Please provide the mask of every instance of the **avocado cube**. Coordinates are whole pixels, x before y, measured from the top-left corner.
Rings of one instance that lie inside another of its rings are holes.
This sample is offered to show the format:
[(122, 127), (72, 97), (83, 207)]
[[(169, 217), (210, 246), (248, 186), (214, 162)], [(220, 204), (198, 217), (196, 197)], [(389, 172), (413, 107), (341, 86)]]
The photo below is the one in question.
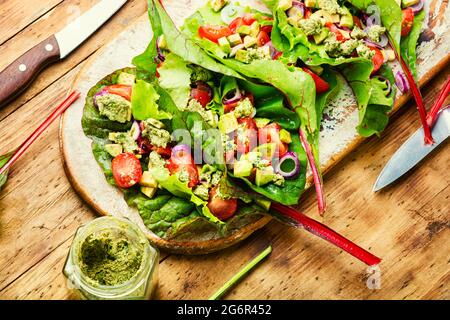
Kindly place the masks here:
[(259, 199), (255, 199), (255, 203), (262, 208), (267, 211), (269, 211), (271, 206), (271, 201), (267, 199), (257, 198)]
[(305, 0), (304, 2), (306, 7), (311, 8), (312, 8), (316, 7), (317, 1), (318, 0)]
[(105, 145), (105, 149), (112, 157), (116, 157), (117, 156), (123, 152), (123, 149), (121, 145), (119, 144), (107, 144)]
[(218, 127), (221, 132), (221, 133), (226, 134), (230, 133), (238, 129), (238, 123), (236, 118), (233, 112), (229, 112), (221, 116), (218, 125)]
[(250, 176), (253, 168), (253, 163), (247, 160), (239, 160), (234, 163), (234, 175), (237, 177), (246, 177)]
[(257, 44), (257, 39), (255, 37), (249, 36), (245, 36), (244, 41), (244, 46), (247, 48), (251, 47)]
[(335, 23), (339, 23), (341, 18), (339, 14), (332, 14), (330, 17), (332, 22)]
[(231, 52), (231, 46), (229, 42), (226, 37), (223, 37), (218, 39), (218, 43), (223, 52), (227, 54)]
[(260, 26), (258, 22), (259, 21), (254, 21), (250, 27), (250, 35), (255, 38), (257, 37), (260, 31)]
[(231, 46), (235, 46), (242, 43), (242, 40), (240, 35), (236, 33), (237, 34), (233, 34), (229, 36), (228, 35), (228, 40)]
[(403, 0), (401, 1), (402, 3), (402, 7), (404, 8), (412, 6), (418, 4), (420, 0)]
[(251, 31), (251, 27), (247, 25), (243, 25), (239, 27), (238, 26), (237, 32), (241, 35), (250, 35)]
[(235, 59), (244, 63), (249, 63), (250, 59), (250, 56), (247, 50), (238, 50), (236, 53)]
[(147, 187), (141, 187), (140, 189), (143, 194), (150, 198), (153, 198), (156, 192), (157, 188)]
[(254, 120), (256, 124), (257, 128), (261, 128), (265, 126), (271, 122), (271, 120), (266, 118), (254, 118)]
[(129, 73), (123, 72), (121, 72), (118, 77), (117, 80), (117, 84), (133, 86), (135, 83), (136, 78), (135, 75)]
[(383, 51), (382, 49), (383, 56), (386, 55), (388, 61), (392, 62), (393, 61), (396, 59), (394, 51), (391, 49), (384, 49)]
[(290, 132), (284, 129), (281, 129), (279, 135), (281, 141), (285, 143), (289, 144), (293, 141), (292, 140)]
[(231, 57), (232, 57), (236, 56), (236, 53), (240, 50), (245, 49), (245, 46), (243, 44), (239, 44), (235, 46), (231, 49), (230, 56)]
[(268, 159), (272, 159), (274, 157), (277, 150), (277, 147), (275, 143), (267, 143), (261, 145), (256, 148), (255, 147), (255, 152), (259, 153), (260, 154), (262, 158)]
[(285, 11), (292, 7), (293, 3), (293, 1), (291, 0), (280, 0), (278, 4), (278, 8), (276, 8), (284, 11)]
[(340, 20), (340, 25), (344, 27), (351, 28), (353, 28), (354, 23), (352, 15), (351, 14), (349, 15), (343, 15)]
[(144, 171), (141, 178), (139, 182), (140, 185), (144, 187), (155, 188), (159, 187), (157, 182), (149, 171)]
[(329, 29), (327, 28), (322, 28), (321, 32), (319, 34), (315, 34), (313, 37), (316, 44), (320, 44), (328, 37), (329, 33)]
[(295, 27), (298, 27), (298, 22), (300, 19), (295, 18), (297, 17), (288, 17), (287, 20), (287, 22), (291, 25)]
[(255, 184), (258, 186), (262, 186), (268, 183), (272, 182), (272, 181), (274, 177), (274, 171), (272, 166), (268, 166), (268, 167), (261, 169), (257, 169), (256, 171), (255, 180)]

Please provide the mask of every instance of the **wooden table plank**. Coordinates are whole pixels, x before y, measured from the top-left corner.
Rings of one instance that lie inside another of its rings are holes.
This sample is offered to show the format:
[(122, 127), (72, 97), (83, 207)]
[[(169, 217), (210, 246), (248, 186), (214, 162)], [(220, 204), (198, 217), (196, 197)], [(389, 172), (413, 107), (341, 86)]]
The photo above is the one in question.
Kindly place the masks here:
[[(450, 274), (448, 266), (449, 249), (450, 175), (448, 141), (408, 175), (392, 186), (375, 195), (370, 191), (376, 176), (395, 150), (421, 125), (412, 102), (400, 114), (396, 115), (381, 139), (371, 138), (325, 176), (325, 187), (329, 208), (324, 218), (318, 217), (313, 190), (306, 193), (300, 208), (384, 259), (381, 265), (382, 281), (380, 290), (369, 290), (366, 286), (367, 275), (365, 266), (347, 254), (310, 234), (273, 222), (242, 243), (219, 253), (195, 257), (171, 256), (164, 255), (160, 267), (160, 285), (157, 295), (160, 299), (206, 298), (270, 242), (274, 248), (273, 254), (230, 293), (226, 298), (298, 298), (415, 299), (420, 298), (435, 299), (450, 298), (449, 291)], [(58, 125), (54, 123), (12, 170), (10, 181), (0, 195), (0, 246), (3, 250), (0, 259), (0, 298), (51, 299), (71, 298), (61, 271), (73, 235), (78, 226), (94, 218), (96, 214), (84, 204), (72, 189), (63, 172), (58, 144)], [(108, 24), (64, 61), (46, 70), (25, 94), (0, 112), (0, 152), (11, 149), (19, 144), (42, 120), (65, 94), (81, 63), (127, 24), (145, 12), (145, 1), (135, 0), (130, 2)], [(4, 17), (4, 4), (12, 8), (21, 1), (6, 0), (0, 8), (0, 28), (5, 25), (12, 30), (4, 39), (15, 36), (0, 46), (0, 69), (40, 39), (56, 31), (65, 24), (63, 17), (72, 5), (80, 5), (83, 11), (96, 1), (78, 1), (66, 0), (55, 7), (60, 1), (42, 1), (22, 10), (9, 23)], [(422, 91), (428, 106), (434, 101), (442, 83), (450, 73), (448, 67)]]

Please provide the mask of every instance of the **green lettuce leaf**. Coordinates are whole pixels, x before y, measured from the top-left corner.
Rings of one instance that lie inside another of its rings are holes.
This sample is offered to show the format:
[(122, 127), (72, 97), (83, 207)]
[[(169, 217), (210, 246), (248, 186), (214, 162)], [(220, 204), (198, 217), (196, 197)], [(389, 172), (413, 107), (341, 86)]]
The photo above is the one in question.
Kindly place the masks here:
[(172, 115), (167, 112), (159, 110), (158, 101), (160, 97), (153, 85), (143, 80), (137, 80), (136, 84), (133, 86), (131, 102), (132, 107), (132, 111), (133, 117), (137, 120), (145, 120), (151, 118), (159, 120), (171, 119)]

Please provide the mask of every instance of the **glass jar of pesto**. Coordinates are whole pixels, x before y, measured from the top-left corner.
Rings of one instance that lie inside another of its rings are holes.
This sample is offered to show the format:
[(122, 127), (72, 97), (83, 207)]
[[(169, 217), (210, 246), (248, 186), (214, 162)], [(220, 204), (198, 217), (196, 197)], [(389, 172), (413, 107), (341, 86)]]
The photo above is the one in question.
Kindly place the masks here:
[(150, 299), (157, 283), (157, 272), (159, 257), (159, 251), (151, 246), (143, 232), (133, 223), (126, 219), (113, 217), (103, 217), (94, 220), (88, 224), (79, 228), (76, 233), (65, 264), (63, 271), (68, 280), (68, 287), (76, 292), (80, 298), (92, 300), (115, 299), (128, 299), (139, 300)]

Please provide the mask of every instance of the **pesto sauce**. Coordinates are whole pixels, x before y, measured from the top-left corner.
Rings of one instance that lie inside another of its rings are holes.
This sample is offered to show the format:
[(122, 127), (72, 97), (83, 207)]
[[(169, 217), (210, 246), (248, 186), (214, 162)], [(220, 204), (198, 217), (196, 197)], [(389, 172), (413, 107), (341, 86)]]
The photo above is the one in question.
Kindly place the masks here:
[(133, 243), (124, 234), (114, 235), (111, 232), (105, 231), (99, 234), (93, 234), (86, 238), (81, 246), (79, 256), (81, 272), (95, 283), (100, 285), (113, 286), (122, 284), (131, 279), (139, 270), (142, 262), (144, 249), (143, 245), (139, 243)]

